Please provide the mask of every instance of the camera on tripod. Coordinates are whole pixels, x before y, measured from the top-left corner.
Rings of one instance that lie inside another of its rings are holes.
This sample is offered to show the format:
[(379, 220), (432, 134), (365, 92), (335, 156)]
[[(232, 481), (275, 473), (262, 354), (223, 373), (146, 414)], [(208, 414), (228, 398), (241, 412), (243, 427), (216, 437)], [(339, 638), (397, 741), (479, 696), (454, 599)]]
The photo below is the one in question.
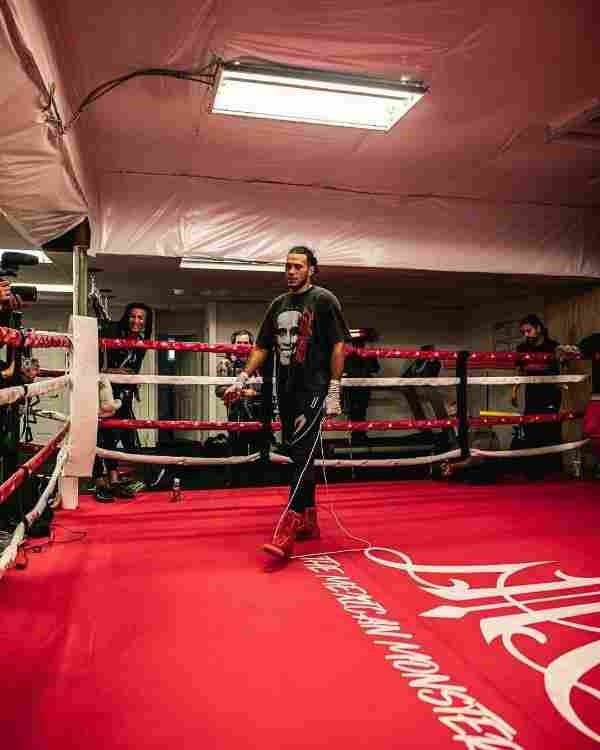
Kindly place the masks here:
[[(6, 250), (2, 252), (0, 260), (0, 277), (5, 276), (17, 277), (20, 266), (33, 266), (39, 263), (38, 257), (32, 254)], [(11, 284), (11, 291), (14, 295), (19, 297), (23, 302), (36, 302), (38, 298), (37, 288), (32, 285), (17, 285)]]

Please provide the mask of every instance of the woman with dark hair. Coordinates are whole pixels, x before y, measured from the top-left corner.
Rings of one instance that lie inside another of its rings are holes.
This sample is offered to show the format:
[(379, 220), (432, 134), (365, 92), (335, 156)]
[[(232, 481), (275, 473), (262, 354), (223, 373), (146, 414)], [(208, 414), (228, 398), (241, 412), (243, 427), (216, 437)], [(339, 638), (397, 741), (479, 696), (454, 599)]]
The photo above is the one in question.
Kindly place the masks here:
[[(120, 321), (102, 321), (100, 325), (100, 337), (105, 338), (130, 339), (149, 339), (152, 332), (152, 311), (145, 303), (132, 302), (127, 305)], [(124, 374), (139, 374), (146, 350), (135, 348), (100, 350), (100, 368), (103, 373)], [(136, 493), (129, 485), (118, 481), (117, 461), (113, 459), (104, 459), (104, 465), (108, 476), (106, 481), (96, 478), (96, 499), (101, 502), (111, 502), (115, 495), (122, 497), (133, 497)], [(136, 430), (118, 429), (99, 429), (98, 436), (98, 445), (108, 450), (114, 450), (120, 442), (126, 451), (133, 451), (140, 447)], [(138, 395), (137, 385), (113, 384), (114, 398), (121, 401), (121, 405), (114, 415), (114, 419), (134, 419), (133, 402)]]
[[(529, 314), (520, 321), (520, 330), (524, 340), (517, 347), (518, 353), (542, 353), (555, 354), (559, 343), (549, 337), (548, 331), (542, 320), (536, 314)], [(552, 383), (527, 384), (525, 388), (525, 403), (523, 414), (557, 414), (560, 409), (562, 394), (561, 385)], [(533, 424), (523, 425), (523, 447), (532, 448), (560, 444), (562, 440), (562, 428), (560, 422), (555, 423)], [(548, 454), (533, 458), (528, 461), (527, 472), (530, 478), (542, 478), (546, 473), (562, 471), (562, 462), (560, 454)], [(530, 376), (547, 376), (558, 375), (560, 371), (558, 360), (554, 359), (547, 362), (534, 362), (520, 361), (519, 366), (520, 374)], [(518, 407), (519, 385), (514, 385), (512, 399), (513, 406)]]

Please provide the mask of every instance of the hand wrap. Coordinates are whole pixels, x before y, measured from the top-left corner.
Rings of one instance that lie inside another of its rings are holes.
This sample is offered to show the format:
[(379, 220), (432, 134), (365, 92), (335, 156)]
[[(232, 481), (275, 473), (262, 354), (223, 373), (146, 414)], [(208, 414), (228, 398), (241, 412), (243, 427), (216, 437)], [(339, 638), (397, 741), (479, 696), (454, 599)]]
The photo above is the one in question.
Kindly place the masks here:
[(237, 376), (234, 383), (226, 389), (223, 398), (226, 405), (229, 405), (240, 398), (242, 392), (245, 387), (249, 377), (248, 373), (246, 371), (242, 370)]
[(328, 391), (325, 400), (325, 408), (326, 416), (336, 416), (342, 413), (341, 404), (341, 381), (332, 379), (329, 384)]

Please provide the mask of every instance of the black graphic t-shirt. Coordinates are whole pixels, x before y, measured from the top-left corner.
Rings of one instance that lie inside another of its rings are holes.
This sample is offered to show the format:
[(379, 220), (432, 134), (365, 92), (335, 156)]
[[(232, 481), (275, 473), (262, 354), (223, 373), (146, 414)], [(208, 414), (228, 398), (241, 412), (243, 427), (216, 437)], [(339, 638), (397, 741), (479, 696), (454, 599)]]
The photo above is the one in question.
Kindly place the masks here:
[[(100, 369), (125, 369), (131, 372), (131, 374), (139, 374), (146, 353), (146, 349), (108, 349), (104, 358), (104, 352), (100, 350)], [(104, 338), (136, 338), (122, 329), (118, 321), (102, 321), (100, 325), (99, 337)]]
[[(130, 374), (139, 374), (146, 353), (146, 349), (137, 349), (129, 348), (104, 350), (101, 348), (99, 352), (99, 366), (101, 371), (121, 369), (125, 370)], [(117, 413), (118, 417), (133, 417), (132, 405), (139, 388), (135, 385), (113, 383), (113, 394), (115, 399), (120, 399), (123, 405)], [(123, 329), (118, 321), (101, 321), (99, 334), (100, 338), (133, 338), (133, 336)]]
[(347, 339), (349, 332), (343, 317), (339, 301), (332, 293), (321, 287), (313, 286), (301, 294), (286, 293), (276, 298), (270, 305), (257, 337), (257, 347), (275, 352), (278, 394), (300, 390), (326, 390), (331, 376), (330, 361), (334, 345)]
[[(520, 368), (527, 375), (547, 376), (560, 374), (559, 364), (557, 360), (551, 360), (547, 362), (530, 362), (524, 361), (520, 363)], [(558, 342), (552, 339), (546, 337), (538, 344), (527, 341), (523, 342), (517, 346), (516, 351), (520, 353), (554, 353), (559, 344)]]
[[(543, 383), (541, 384), (527, 384), (525, 388), (525, 413), (532, 413), (545, 410), (549, 406), (559, 409), (563, 392), (558, 384)], [(555, 359), (545, 362), (530, 362), (524, 361), (519, 364), (521, 371), (528, 376), (551, 376), (560, 374), (559, 362)], [(546, 337), (538, 344), (526, 341), (518, 345), (516, 350), (520, 353), (554, 353), (559, 343), (552, 339)]]
[[(595, 333), (581, 340), (577, 346), (586, 357), (593, 357), (596, 353), (600, 353), (600, 333)], [(592, 359), (592, 392), (595, 394), (600, 394), (600, 360)]]

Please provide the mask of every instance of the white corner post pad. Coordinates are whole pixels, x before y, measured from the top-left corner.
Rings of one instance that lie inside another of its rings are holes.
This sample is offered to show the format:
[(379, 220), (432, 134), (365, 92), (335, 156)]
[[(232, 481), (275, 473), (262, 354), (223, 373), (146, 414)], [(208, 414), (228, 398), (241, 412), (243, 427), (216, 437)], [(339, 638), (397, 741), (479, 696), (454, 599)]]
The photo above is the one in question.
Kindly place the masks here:
[(99, 398), (98, 393), (99, 370), (98, 363), (98, 331), (96, 318), (74, 315), (70, 319), (69, 330), (72, 336), (71, 364), (70, 373), (72, 381), (70, 393), (70, 428), (67, 439), (67, 458), (61, 479), (60, 490), (63, 508), (74, 509), (78, 507), (78, 477), (91, 477), (95, 457), (97, 436)]

